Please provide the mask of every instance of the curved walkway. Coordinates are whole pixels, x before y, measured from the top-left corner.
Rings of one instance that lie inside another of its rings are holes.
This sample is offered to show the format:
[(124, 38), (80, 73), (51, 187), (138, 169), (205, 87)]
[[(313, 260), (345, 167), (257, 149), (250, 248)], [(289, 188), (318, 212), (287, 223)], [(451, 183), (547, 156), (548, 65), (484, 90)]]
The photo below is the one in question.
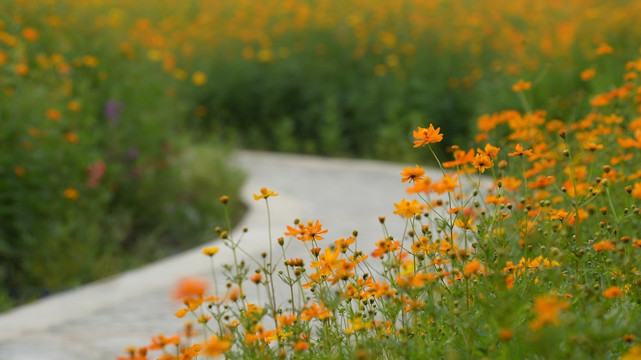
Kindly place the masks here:
[[(201, 246), (146, 266), (20, 307), (0, 315), (0, 359), (40, 360), (107, 359), (112, 360), (118, 355), (124, 355), (124, 348), (130, 345), (142, 346), (148, 344), (151, 336), (159, 333), (170, 334), (180, 331), (183, 321), (171, 315), (181, 306), (169, 300), (171, 289), (183, 276), (209, 276), (210, 266), (208, 259), (200, 253)], [(408, 165), (376, 161), (324, 158), (309, 156), (242, 151), (236, 155), (236, 163), (247, 172), (247, 179), (241, 191), (242, 200), (248, 205), (248, 213), (234, 231), (238, 235), (245, 226), (250, 230), (243, 237), (243, 248), (256, 257), (268, 249), (267, 220), (264, 201), (254, 201), (252, 195), (264, 186), (281, 194), (270, 199), (272, 231), (275, 238), (282, 235), (295, 218), (305, 221), (318, 219), (329, 231), (325, 236), (328, 245), (336, 239), (349, 236), (355, 228), (359, 231), (359, 249), (366, 250), (383, 237), (378, 217), (386, 215), (391, 233), (399, 236), (404, 222), (397, 216), (393, 216), (393, 203), (407, 196), (404, 185), (400, 181), (400, 171)], [(287, 256), (307, 259), (304, 248), (295, 244), (288, 251)], [(222, 247), (215, 260), (228, 259), (229, 250)], [(435, 179), (441, 176), (439, 172), (425, 174)]]

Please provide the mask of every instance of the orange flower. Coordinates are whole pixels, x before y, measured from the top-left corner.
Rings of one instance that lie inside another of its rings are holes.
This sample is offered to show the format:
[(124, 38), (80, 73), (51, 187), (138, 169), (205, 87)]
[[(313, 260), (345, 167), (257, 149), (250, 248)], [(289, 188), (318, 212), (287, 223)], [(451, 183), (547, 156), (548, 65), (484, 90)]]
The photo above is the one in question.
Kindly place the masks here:
[(319, 256), (319, 261), (315, 261), (310, 264), (311, 267), (315, 269), (320, 268), (317, 272), (318, 276), (324, 275), (328, 275), (341, 264), (345, 260), (339, 258), (341, 251), (340, 247), (333, 250), (329, 248), (326, 248), (324, 253)]
[(293, 258), (286, 260), (285, 263), (287, 266), (294, 267), (302, 267), (304, 266), (304, 262), (302, 259), (298, 258)]
[(422, 213), (421, 206), (419, 202), (415, 198), (410, 202), (403, 198), (400, 203), (393, 203), (396, 209), (393, 213), (403, 216), (407, 218), (410, 218)]
[(507, 189), (511, 191), (517, 191), (522, 182), (522, 180), (517, 179), (514, 177), (506, 177), (499, 179), (502, 183), (503, 188)]
[(131, 346), (126, 349), (128, 355), (123, 357), (124, 356), (117, 356), (116, 360), (146, 360), (148, 359), (147, 354), (148, 348), (146, 347), (142, 347), (138, 349), (134, 348), (136, 347)]
[(567, 302), (552, 294), (541, 296), (536, 298), (534, 306), (534, 310), (537, 316), (535, 319), (530, 322), (530, 327), (533, 329), (539, 329), (546, 324), (558, 325), (560, 322), (559, 316), (561, 311), (569, 306)]
[(24, 168), (24, 167), (21, 166), (19, 165), (14, 167), (14, 173), (19, 177), (24, 177), (26, 172)]
[(496, 195), (488, 194), (485, 201), (486, 204), (495, 204), (497, 205), (502, 204), (506, 204), (508, 200), (504, 197), (500, 195)]
[(189, 314), (190, 309), (188, 308), (182, 308), (174, 313), (175, 316), (179, 318), (183, 318), (188, 312)]
[(633, 197), (640, 198), (641, 200), (641, 182), (638, 182), (634, 184), (634, 187), (632, 191), (631, 190), (631, 194)]
[(231, 342), (222, 339), (215, 335), (210, 337), (209, 341), (204, 344), (202, 350), (202, 354), (208, 356), (212, 357), (216, 357), (220, 355), (225, 353), (231, 346)]
[(476, 158), (472, 161), (472, 165), (482, 173), (488, 168), (492, 168), (494, 164), (491, 158), (488, 154), (484, 153), (479, 153), (474, 157)]
[(64, 135), (66, 141), (67, 141), (70, 143), (74, 144), (78, 143), (79, 140), (77, 134), (76, 134), (72, 132), (69, 132)]
[(587, 69), (582, 72), (581, 71), (580, 77), (582, 81), (588, 81), (592, 79), (596, 74), (596, 69), (592, 68), (588, 69)]
[[(492, 146), (490, 143), (487, 143), (484, 148), (484, 152), (488, 155), (493, 159), (496, 159), (501, 148), (499, 147)], [(480, 149), (479, 152), (481, 152)]]
[(597, 49), (596, 52), (597, 55), (601, 55), (608, 54), (613, 52), (613, 49), (609, 44), (605, 43), (601, 43)]
[(300, 352), (309, 349), (309, 344), (306, 342), (301, 340), (292, 346), (294, 350)]
[(236, 301), (240, 298), (242, 294), (241, 289), (237, 284), (234, 284), (230, 287), (229, 287), (226, 293), (223, 298), (224, 301), (231, 301), (235, 302)]
[(554, 176), (550, 176), (540, 175), (532, 182), (527, 185), (531, 189), (543, 188), (548, 186), (554, 184), (556, 180)]
[(510, 156), (524, 156), (522, 155), (532, 156), (534, 155), (532, 149), (524, 150), (523, 149), (522, 145), (519, 143), (515, 145), (515, 150), (517, 151), (507, 154)]
[(66, 198), (72, 200), (76, 200), (79, 196), (79, 191), (74, 188), (68, 188), (64, 190), (63, 195)]
[(258, 284), (260, 283), (262, 279), (262, 275), (259, 273), (255, 273), (250, 277), (250, 281), (255, 282), (253, 283)]
[(568, 212), (563, 209), (555, 210), (557, 209), (552, 209), (550, 213), (550, 218), (554, 220), (557, 220), (562, 221), (565, 219), (566, 219), (569, 214)]
[(430, 191), (432, 182), (430, 178), (426, 177), (427, 178), (424, 178), (419, 181), (415, 181), (413, 186), (411, 188), (407, 188), (406, 191), (409, 194), (425, 192), (423, 193), (429, 193)]
[(60, 121), (61, 117), (61, 114), (59, 110), (55, 109), (48, 109), (46, 112), (46, 117), (53, 121)]
[(347, 249), (350, 245), (354, 243), (355, 239), (355, 237), (353, 236), (351, 236), (346, 239), (344, 238), (340, 238), (334, 242), (337, 247), (343, 249)]
[(401, 182), (415, 182), (422, 179), (425, 173), (425, 170), (417, 165), (416, 164), (415, 168), (407, 167), (409, 168), (404, 168), (402, 172), (401, 173), (402, 178)]
[(307, 226), (300, 225), (301, 229), (296, 237), (301, 241), (312, 241), (312, 240), (316, 241), (324, 239), (320, 234), (324, 234), (328, 232), (328, 229), (322, 230), (322, 225), (317, 219), (315, 224), (311, 221), (307, 223)]
[(609, 298), (614, 298), (622, 295), (622, 291), (619, 287), (613, 286), (605, 290), (604, 289), (603, 295), (604, 297)]
[(203, 347), (199, 344), (193, 344), (192, 346), (187, 348), (185, 347), (181, 347), (180, 351), (181, 355), (179, 357), (180, 360), (192, 360), (192, 359), (197, 357), (199, 354), (202, 348)]
[(19, 63), (15, 65), (14, 66), (14, 70), (17, 74), (22, 76), (26, 75), (29, 71), (29, 67), (27, 64), (23, 63)]
[(463, 271), (465, 275), (470, 275), (476, 273), (481, 270), (482, 266), (480, 262), (478, 259), (474, 259), (466, 264)]
[(22, 35), (25, 39), (26, 40), (32, 42), (38, 39), (38, 33), (35, 29), (31, 28), (24, 28), (22, 31)]
[(621, 147), (626, 148), (637, 148), (641, 149), (641, 129), (637, 129), (635, 132), (635, 139), (629, 138), (617, 138), (617, 141)]
[(437, 143), (443, 140), (443, 134), (440, 134), (440, 127), (435, 129), (431, 123), (428, 128), (418, 127), (418, 130), (413, 132), (413, 137), (419, 140), (414, 141), (414, 148), (415, 148), (432, 143)]
[(201, 298), (203, 297), (207, 287), (207, 282), (199, 278), (191, 277), (187, 278), (183, 278), (177, 285), (174, 289), (172, 295), (174, 299), (178, 300), (182, 300), (188, 298)]
[(610, 96), (607, 94), (597, 94), (592, 100), (591, 98), (590, 104), (595, 107), (604, 106), (606, 106), (610, 104)]
[(162, 334), (160, 334), (155, 337), (152, 337), (152, 343), (148, 348), (152, 350), (159, 350), (164, 348), (165, 346), (170, 345), (175, 345), (177, 346), (180, 342), (180, 337), (177, 335), (171, 336), (173, 337), (168, 338)]
[(401, 244), (397, 241), (394, 241), (388, 238), (384, 238), (386, 239), (382, 239), (375, 243), (376, 249), (371, 253), (372, 257), (376, 258), (381, 257), (385, 254), (395, 251), (399, 249)]
[(432, 188), (440, 195), (446, 192), (450, 192), (454, 191), (458, 187), (462, 187), (458, 182), (458, 176), (453, 177), (449, 174), (446, 174), (439, 183), (433, 184)]
[(409, 273), (405, 275), (400, 275), (400, 274), (396, 276), (396, 284), (401, 287), (420, 288), (424, 286), (426, 282), (432, 282), (438, 275), (434, 273), (427, 274), (419, 272), (420, 273)]
[(594, 250), (597, 251), (607, 251), (605, 250), (614, 251), (615, 249), (614, 243), (613, 245), (610, 241), (611, 240), (603, 240), (593, 245)]
[(466, 152), (462, 150), (455, 150), (454, 152), (454, 156), (455, 160), (451, 161), (444, 162), (442, 165), (446, 168), (455, 167), (455, 166), (464, 165), (473, 161), (474, 159), (474, 151), (475, 150), (471, 149), (467, 152)]
[(591, 151), (595, 151), (598, 150), (603, 149), (604, 146), (602, 144), (598, 144), (591, 142), (588, 143), (584, 145), (584, 149)]
[(70, 100), (67, 105), (69, 110), (73, 112), (79, 112), (81, 109), (81, 105), (78, 101), (74, 100)]
[(512, 330), (508, 328), (502, 328), (499, 332), (499, 336), (502, 340), (506, 341), (511, 339), (512, 338), (514, 334)]
[(531, 87), (531, 82), (527, 82), (523, 80), (519, 80), (516, 84), (512, 85), (512, 90), (516, 92), (520, 92), (525, 90), (529, 90)]
[(310, 320), (314, 318), (318, 318), (320, 320), (326, 320), (332, 317), (332, 315), (329, 309), (325, 308), (322, 302), (318, 304), (314, 303), (313, 302), (310, 306), (306, 306), (303, 310), (299, 318), (306, 321)]
[(264, 187), (260, 189), (260, 195), (256, 194), (253, 194), (253, 196), (255, 200), (266, 199), (271, 196), (276, 196), (280, 194), (276, 193), (272, 190), (270, 190), (265, 187)]
[(506, 287), (507, 289), (511, 289), (513, 288), (515, 279), (513, 274), (511, 274), (506, 277)]

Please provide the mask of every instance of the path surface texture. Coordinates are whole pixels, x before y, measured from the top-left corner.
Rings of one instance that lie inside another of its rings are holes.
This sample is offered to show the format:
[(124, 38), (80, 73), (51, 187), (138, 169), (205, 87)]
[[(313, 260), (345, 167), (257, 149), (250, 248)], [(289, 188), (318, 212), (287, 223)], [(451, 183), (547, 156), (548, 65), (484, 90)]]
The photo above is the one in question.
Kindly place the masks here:
[[(172, 334), (181, 331), (184, 320), (175, 318), (172, 314), (182, 306), (171, 299), (170, 294), (179, 279), (189, 276), (211, 277), (210, 260), (200, 253), (203, 247), (215, 245), (221, 248), (215, 259), (219, 265), (229, 260), (231, 252), (217, 239), (208, 244), (170, 257), (140, 268), (20, 307), (0, 315), (0, 360), (35, 360), (114, 359), (118, 355), (124, 355), (124, 348), (130, 345), (142, 346), (150, 343), (150, 337), (159, 333)], [(320, 246), (329, 246), (336, 239), (349, 236), (357, 228), (359, 247), (366, 251), (383, 236), (378, 217), (386, 215), (391, 234), (401, 237), (404, 221), (394, 214), (394, 203), (408, 197), (400, 180), (400, 171), (408, 165), (364, 160), (333, 159), (305, 156), (242, 151), (235, 155), (237, 165), (247, 172), (247, 178), (241, 193), (241, 200), (248, 205), (247, 214), (233, 232), (236, 237), (245, 227), (249, 230), (243, 235), (242, 246), (251, 256), (258, 257), (269, 249), (267, 213), (264, 200), (254, 201), (252, 195), (265, 186), (280, 194), (270, 199), (272, 233), (275, 239), (283, 234), (296, 217), (304, 221), (319, 221), (329, 230)], [(304, 246), (299, 243), (292, 243), (286, 256), (309, 259)], [(440, 172), (428, 172), (427, 176), (440, 179)], [(256, 294), (248, 294), (249, 300)]]

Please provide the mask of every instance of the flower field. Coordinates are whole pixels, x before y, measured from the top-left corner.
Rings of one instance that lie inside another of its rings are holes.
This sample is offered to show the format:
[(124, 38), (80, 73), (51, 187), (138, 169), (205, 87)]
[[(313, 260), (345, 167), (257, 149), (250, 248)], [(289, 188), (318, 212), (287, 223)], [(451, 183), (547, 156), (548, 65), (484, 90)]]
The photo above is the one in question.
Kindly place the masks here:
[[(224, 220), (223, 207), (207, 198), (216, 198), (221, 191), (236, 193), (242, 176), (228, 164), (227, 147), (216, 144), (201, 145), (192, 139), (183, 121), (188, 104), (175, 94), (189, 92), (194, 84), (178, 87), (178, 81), (154, 67), (155, 63), (118, 52), (118, 33), (100, 32), (92, 17), (99, 8), (71, 8), (72, 3), (45, 1), (2, 1), (0, 5), (0, 167), (0, 310), (124, 270), (203, 242), (214, 233), (210, 223)], [(232, 209), (234, 219), (239, 218), (241, 207)], [(212, 179), (212, 170), (220, 174)]]
[[(544, 110), (533, 110), (524, 94), (532, 84), (519, 81), (511, 90), (521, 97), (524, 109), (502, 111), (478, 117), (476, 145), (468, 149), (453, 145), (449, 158), (439, 158), (433, 149), (448, 136), (432, 125), (415, 129), (413, 150), (434, 155), (443, 177), (427, 178), (425, 169), (417, 165), (400, 169), (399, 186), (406, 186), (408, 197), (394, 204), (393, 215), (405, 219), (405, 230), (394, 235), (381, 216), (381, 239), (360, 239), (357, 230), (339, 239), (326, 239), (327, 231), (320, 222), (295, 220), (291, 226), (264, 235), (271, 249), (254, 259), (243, 248), (242, 235), (231, 236), (231, 228), (217, 230), (224, 248), (208, 247), (202, 251), (212, 262), (213, 288), (201, 279), (184, 279), (173, 293), (185, 305), (174, 314), (179, 318), (189, 317), (181, 334), (152, 336), (151, 345), (131, 348), (120, 359), (188, 359), (224, 356), (229, 359), (293, 358), (298, 359), (435, 359), (638, 359), (641, 354), (641, 274), (638, 267), (641, 262), (641, 169), (639, 162), (641, 143), (641, 56), (622, 65), (626, 73), (613, 88), (591, 94), (589, 114), (572, 122), (553, 118)], [(279, 192), (265, 188), (254, 194), (255, 201), (266, 201), (267, 221), (270, 220), (269, 202), (278, 201)], [(288, 256), (291, 242), (306, 245), (307, 259)], [(234, 200), (224, 195), (220, 200), (225, 205)]]
[[(427, 179), (419, 164), (402, 170), (401, 180), (408, 185), (408, 199), (399, 199), (393, 215), (405, 218), (408, 226), (401, 234), (389, 234), (382, 217), (382, 239), (359, 239), (356, 232), (341, 239), (324, 239), (320, 221), (299, 221), (271, 240), (275, 255), (235, 261), (213, 279), (222, 285), (207, 293), (202, 282), (185, 283), (179, 293), (186, 305), (176, 315), (196, 317), (179, 337), (155, 336), (151, 345), (133, 350), (124, 358), (192, 358), (224, 354), (229, 358), (585, 358), (634, 358), (639, 356), (639, 225), (641, 121), (639, 2), (582, 0), (554, 1), (329, 0), (241, 1), (8, 0), (0, 4), (0, 309), (102, 277), (200, 242), (222, 222), (228, 228), (217, 233), (230, 252), (241, 255), (242, 241), (229, 233), (243, 206), (234, 200), (242, 177), (229, 161), (229, 147), (401, 160), (439, 166), (442, 179)], [(309, 259), (287, 258), (285, 243), (302, 241), (309, 246)], [(265, 301), (250, 304), (243, 294), (250, 282), (256, 285)], [(263, 189), (254, 196), (261, 201), (278, 201), (276, 190)], [(274, 283), (285, 283), (289, 297), (277, 298)], [(214, 262), (218, 250), (205, 250)]]

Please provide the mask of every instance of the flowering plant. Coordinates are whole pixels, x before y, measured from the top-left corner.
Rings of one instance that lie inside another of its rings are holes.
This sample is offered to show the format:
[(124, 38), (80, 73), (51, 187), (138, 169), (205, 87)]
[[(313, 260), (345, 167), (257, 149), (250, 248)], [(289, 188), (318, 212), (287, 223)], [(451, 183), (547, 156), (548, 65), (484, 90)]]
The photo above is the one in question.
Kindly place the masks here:
[[(223, 275), (214, 273), (214, 291), (207, 294), (204, 282), (186, 281), (175, 292), (185, 305), (175, 313), (179, 317), (192, 316), (181, 337), (154, 336), (151, 346), (131, 350), (123, 359), (147, 359), (149, 350), (161, 350), (161, 359), (184, 359), (223, 355), (228, 359), (301, 358), (502, 358), (609, 358), (638, 359), (641, 348), (636, 339), (641, 333), (641, 276), (638, 266), (641, 262), (640, 224), (641, 170), (638, 165), (641, 146), (641, 85), (628, 73), (624, 85), (594, 97), (591, 112), (574, 123), (549, 118), (545, 111), (506, 111), (480, 117), (477, 149), (452, 148), (452, 160), (441, 162), (430, 146), (444, 139), (439, 127), (417, 128), (414, 146), (432, 152), (443, 176), (439, 179), (428, 178), (419, 165), (401, 170), (401, 181), (408, 184), (407, 192), (416, 198), (396, 202), (394, 213), (405, 219), (405, 230), (396, 236), (389, 234), (384, 216), (380, 218), (383, 236), (368, 253), (357, 232), (333, 241), (324, 238), (327, 231), (319, 221), (294, 221), (275, 241), (269, 231), (270, 250), (258, 259), (241, 260), (242, 238), (231, 235), (231, 227), (218, 233), (234, 260), (223, 266)], [(289, 245), (298, 242), (305, 245), (309, 260), (288, 257)], [(269, 220), (269, 203), (280, 194), (265, 188), (253, 197), (266, 203)], [(630, 73), (641, 72), (641, 58), (625, 65)], [(207, 248), (203, 251), (214, 263), (219, 248)], [(226, 279), (226, 291), (218, 292), (220, 275)], [(530, 87), (520, 84), (515, 90), (520, 97)]]

